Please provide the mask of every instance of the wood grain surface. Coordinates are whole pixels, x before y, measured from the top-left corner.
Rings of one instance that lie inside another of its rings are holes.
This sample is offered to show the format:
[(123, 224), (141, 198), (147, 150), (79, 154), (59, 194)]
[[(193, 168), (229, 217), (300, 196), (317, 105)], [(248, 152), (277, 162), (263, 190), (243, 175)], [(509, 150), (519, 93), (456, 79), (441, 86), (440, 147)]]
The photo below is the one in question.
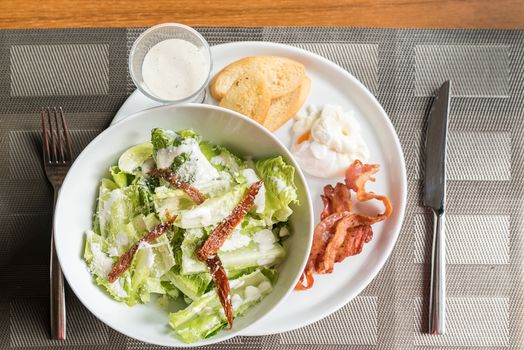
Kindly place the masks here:
[(392, 27), (410, 28), (417, 27), (446, 28), (524, 28), (524, 0), (340, 0), (336, 1), (314, 0), (199, 0), (180, 0), (176, 1), (162, 0), (57, 0), (53, 1), (37, 0), (0, 0), (0, 28), (93, 27), (120, 27), (149, 26), (164, 22), (179, 22), (194, 26), (323, 26)]

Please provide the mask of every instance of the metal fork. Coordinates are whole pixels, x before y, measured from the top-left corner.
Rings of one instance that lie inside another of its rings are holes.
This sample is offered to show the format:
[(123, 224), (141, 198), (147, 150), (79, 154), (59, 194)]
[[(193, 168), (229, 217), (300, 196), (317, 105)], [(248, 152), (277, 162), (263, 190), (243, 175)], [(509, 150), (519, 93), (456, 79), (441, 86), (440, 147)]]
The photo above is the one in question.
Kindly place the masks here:
[[(42, 108), (40, 115), (42, 124), (43, 154), (43, 163), (46, 176), (54, 191), (54, 205), (56, 204), (57, 196), (65, 176), (71, 165), (72, 161), (72, 142), (62, 108)], [(66, 339), (66, 322), (65, 305), (64, 282), (62, 271), (59, 264), (55, 249), (54, 240), (54, 229), (51, 238), (50, 281), (50, 313), (51, 337), (54, 339)]]

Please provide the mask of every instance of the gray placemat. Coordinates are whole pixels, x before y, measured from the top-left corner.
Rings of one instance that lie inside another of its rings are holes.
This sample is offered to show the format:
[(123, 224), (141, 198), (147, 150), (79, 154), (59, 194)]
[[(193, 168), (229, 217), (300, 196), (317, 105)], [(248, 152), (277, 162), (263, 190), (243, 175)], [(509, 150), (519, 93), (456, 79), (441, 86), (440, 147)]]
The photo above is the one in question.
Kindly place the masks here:
[[(339, 64), (360, 79), (381, 102), (395, 126), (405, 153), (408, 176), (408, 205), (403, 227), (393, 254), (375, 280), (353, 301), (336, 313), (310, 326), (283, 334), (259, 337), (239, 337), (209, 348), (304, 349), (383, 349), (458, 348), (524, 349), (524, 223), (524, 160), (523, 31), (471, 30), (393, 30), (338, 28), (272, 28), (199, 28), (211, 44), (247, 40), (265, 40), (295, 45), (317, 53)], [(48, 340), (48, 259), (52, 205), (51, 192), (41, 171), (38, 111), (41, 106), (62, 105), (67, 112), (78, 152), (109, 123), (117, 110), (134, 88), (127, 74), (127, 53), (133, 41), (143, 29), (73, 29), (0, 31), (0, 348), (143, 349), (158, 348), (123, 336), (101, 323), (84, 308), (71, 292), (67, 293), (68, 339), (62, 342)], [(441, 336), (425, 335), (429, 268), (430, 215), (420, 204), (422, 137), (432, 94), (444, 79), (452, 79), (454, 86), (450, 117), (448, 207), (448, 334)]]

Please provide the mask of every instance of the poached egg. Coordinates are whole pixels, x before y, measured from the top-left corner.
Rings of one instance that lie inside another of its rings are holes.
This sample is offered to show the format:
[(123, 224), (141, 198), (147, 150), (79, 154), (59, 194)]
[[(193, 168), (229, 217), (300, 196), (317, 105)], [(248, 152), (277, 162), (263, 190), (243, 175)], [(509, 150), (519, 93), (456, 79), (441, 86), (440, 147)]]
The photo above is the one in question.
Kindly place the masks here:
[(354, 160), (358, 159), (364, 163), (368, 162), (369, 154), (369, 149), (362, 136), (360, 124), (354, 117), (354, 110), (344, 111), (341, 106), (327, 104), (322, 108), (312, 105), (295, 115), (295, 122), (292, 127), (292, 136), (293, 142), (291, 151), (298, 163), (305, 172), (311, 175), (324, 178), (331, 178), (344, 176), (345, 170)]

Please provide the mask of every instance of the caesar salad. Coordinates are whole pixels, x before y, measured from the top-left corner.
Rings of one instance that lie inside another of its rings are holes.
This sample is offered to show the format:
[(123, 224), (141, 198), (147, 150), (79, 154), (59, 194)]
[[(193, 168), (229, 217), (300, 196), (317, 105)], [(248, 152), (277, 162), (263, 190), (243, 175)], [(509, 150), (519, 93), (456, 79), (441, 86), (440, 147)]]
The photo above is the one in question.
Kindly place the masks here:
[(154, 302), (167, 307), (174, 300), (183, 301), (186, 306), (176, 311), (167, 313), (166, 321), (184, 342), (195, 342), (212, 336), (232, 323), (234, 318), (240, 316), (271, 292), (278, 278), (278, 266), (286, 257), (286, 240), (292, 231), (288, 224), (292, 205), (297, 203), (297, 191), (294, 182), (294, 168), (279, 156), (261, 160), (243, 159), (222, 146), (204, 140), (192, 130), (174, 131), (156, 128), (151, 131), (151, 140), (127, 149), (100, 184), (92, 228), (86, 233), (84, 258), (94, 279), (112, 298), (129, 306)]

